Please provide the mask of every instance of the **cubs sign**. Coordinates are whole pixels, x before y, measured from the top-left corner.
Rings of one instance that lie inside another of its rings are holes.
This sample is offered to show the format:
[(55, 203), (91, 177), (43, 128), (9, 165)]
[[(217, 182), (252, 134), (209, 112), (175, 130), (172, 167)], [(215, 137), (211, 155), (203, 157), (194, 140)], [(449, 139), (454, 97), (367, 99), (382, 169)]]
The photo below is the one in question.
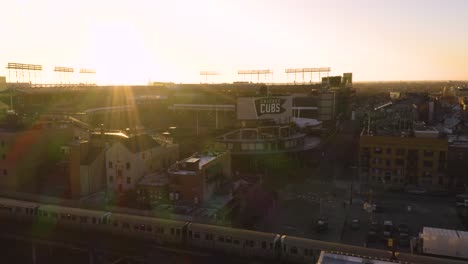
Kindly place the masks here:
[(272, 119), (281, 120), (283, 119), (288, 120), (292, 115), (292, 98), (289, 96), (277, 96), (275, 97), (239, 97), (237, 100), (237, 118), (240, 120), (263, 119)]
[(262, 99), (257, 99), (253, 102), (255, 102), (256, 110), (257, 117), (267, 114), (280, 114), (286, 111), (286, 110), (283, 106), (286, 101), (286, 99), (280, 98), (260, 98)]

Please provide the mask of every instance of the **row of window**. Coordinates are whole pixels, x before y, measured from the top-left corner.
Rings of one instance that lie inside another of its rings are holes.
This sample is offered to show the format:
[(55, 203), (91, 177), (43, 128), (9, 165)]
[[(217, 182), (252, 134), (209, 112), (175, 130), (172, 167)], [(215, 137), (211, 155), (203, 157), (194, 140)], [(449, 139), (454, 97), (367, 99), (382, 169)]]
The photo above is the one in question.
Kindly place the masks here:
[[(131, 169), (131, 164), (130, 162), (126, 162), (126, 169), (129, 170)], [(113, 168), (114, 166), (113, 162), (111, 161), (109, 161), (108, 164), (108, 168)]]
[(226, 143), (226, 147), (230, 150), (236, 150), (239, 146), (240, 145), (240, 150), (247, 151), (270, 150), (285, 149), (294, 148), (303, 144), (303, 140), (299, 139), (295, 139), (293, 140), (287, 140), (282, 142), (274, 143), (259, 143), (261, 142), (253, 143)]
[[(433, 157), (434, 155), (434, 151), (430, 150), (423, 150), (423, 156), (426, 157)], [(406, 151), (406, 149), (402, 148), (398, 148), (396, 149), (395, 150), (395, 154), (401, 156), (401, 155), (405, 155)], [(374, 147), (373, 151), (375, 155), (376, 154), (380, 154), (384, 153), (384, 152), (383, 148), (378, 147)], [(386, 148), (385, 151), (385, 153), (390, 155), (393, 151), (392, 148)], [(445, 157), (445, 153), (444, 151), (440, 151), (440, 155), (441, 157)], [(363, 150), (365, 153), (369, 151), (369, 148), (363, 148)], [(408, 153), (409, 154), (413, 153), (417, 150), (409, 150)]]
[[(235, 245), (239, 245), (240, 241), (238, 239), (234, 239), (230, 236), (218, 236), (216, 241), (223, 243), (231, 243)], [(188, 234), (189, 238), (200, 239), (200, 233), (198, 232), (193, 232), (192, 236), (192, 231), (188, 231)], [(251, 240), (245, 240), (243, 244), (245, 247), (249, 247), (253, 248), (255, 245), (255, 241)], [(213, 241), (215, 237), (211, 234), (205, 234), (205, 240), (209, 241)], [(262, 249), (267, 249), (267, 242), (263, 240), (260, 244)], [(272, 249), (274, 244), (270, 243), (270, 244), (270, 249)]]
[[(306, 256), (314, 256), (314, 250), (312, 249), (303, 249), (303, 255)], [(290, 248), (290, 253), (293, 254), (298, 254), (299, 252), (298, 248), (293, 246), (293, 247)], [(283, 250), (285, 253), (287, 249), (286, 250), (286, 245), (284, 245)]]
[[(32, 215), (51, 218), (64, 220), (73, 221), (79, 220), (80, 223), (88, 223), (88, 219), (91, 224), (110, 224), (111, 222), (109, 219), (96, 217), (78, 216), (70, 214), (59, 214), (55, 212), (51, 212), (29, 208), (25, 208), (25, 213), (28, 215)], [(143, 231), (152, 232), (153, 230), (152, 226), (148, 225), (140, 224), (142, 225), (135, 224), (132, 228), (136, 231)], [(23, 208), (17, 207), (4, 206), (0, 205), (0, 210), (12, 212), (21, 213)], [(130, 224), (128, 223), (122, 222), (120, 226), (124, 229), (130, 229)], [(160, 227), (156, 227), (155, 232), (160, 234), (164, 234), (164, 228)], [(119, 222), (113, 220), (113, 227), (119, 227)], [(177, 236), (180, 234), (180, 229), (176, 229)], [(171, 228), (171, 234), (174, 235), (174, 228)]]
[[(390, 167), (392, 164), (392, 160), (388, 159), (384, 160), (385, 159), (377, 158), (373, 158), (372, 160), (372, 164), (376, 165), (377, 164), (381, 165), (385, 161), (385, 166)], [(395, 159), (394, 162), (395, 166), (404, 166), (405, 162), (405, 160), (403, 159)], [(425, 160), (423, 162), (423, 167), (430, 168), (432, 168), (434, 165), (433, 161), (429, 161)]]

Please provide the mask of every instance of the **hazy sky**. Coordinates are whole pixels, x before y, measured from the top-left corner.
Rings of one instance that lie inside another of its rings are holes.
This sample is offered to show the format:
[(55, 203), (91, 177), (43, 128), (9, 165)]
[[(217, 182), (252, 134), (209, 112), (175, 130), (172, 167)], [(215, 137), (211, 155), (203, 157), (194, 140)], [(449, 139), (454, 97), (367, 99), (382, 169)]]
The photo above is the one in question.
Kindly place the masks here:
[(52, 70), (54, 66), (96, 69), (99, 84), (143, 84), (151, 81), (198, 82), (205, 80), (198, 74), (203, 70), (219, 71), (222, 75), (208, 80), (232, 82), (243, 79), (236, 74), (238, 69), (273, 69), (273, 81), (287, 81), (284, 68), (317, 67), (327, 66), (332, 68), (332, 75), (353, 72), (355, 81), (382, 80), (425, 80), (468, 79), (468, 1), (462, 0), (431, 1), (427, 0), (391, 1), (378, 0), (328, 1), (298, 0), (283, 1), (271, 0), (198, 0), (109, 1), (87, 0), (74, 1), (58, 0), (3, 0), (0, 4), (0, 75), (9, 75), (5, 67), (8, 62), (44, 64), (43, 80), (58, 79)]

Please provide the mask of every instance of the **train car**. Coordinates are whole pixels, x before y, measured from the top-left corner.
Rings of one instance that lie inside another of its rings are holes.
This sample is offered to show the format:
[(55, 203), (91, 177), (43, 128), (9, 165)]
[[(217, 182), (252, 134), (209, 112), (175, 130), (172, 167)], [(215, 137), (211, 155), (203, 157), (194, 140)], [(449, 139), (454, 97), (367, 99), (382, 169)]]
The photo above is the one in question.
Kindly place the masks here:
[(31, 222), (34, 215), (37, 214), (37, 209), (40, 205), (37, 203), (31, 202), (4, 198), (0, 198), (0, 217), (11, 218), (21, 222)]
[(89, 230), (108, 231), (110, 223), (109, 218), (110, 213), (102, 211), (93, 210), (53, 205), (41, 205), (38, 209), (37, 219), (40, 223), (53, 225), (60, 228), (73, 228), (85, 231)]
[(323, 242), (321, 241), (316, 241), (320, 243), (314, 243), (314, 240), (283, 235), (281, 238), (281, 255), (282, 259), (289, 262), (300, 263), (315, 263), (319, 258), (322, 246), (318, 244)]
[(117, 228), (113, 231), (127, 236), (154, 241), (155, 243), (163, 245), (168, 244), (181, 246), (184, 244), (186, 233), (186, 222), (143, 216), (132, 215), (117, 213), (112, 213), (110, 220), (113, 226)]
[(271, 259), (278, 257), (275, 253), (277, 248), (279, 248), (279, 243), (280, 235), (271, 233), (266, 233), (247, 230), (230, 228), (226, 227), (202, 224), (190, 223), (187, 228), (187, 245), (196, 248), (201, 248), (213, 250), (227, 254), (237, 255), (243, 257), (257, 257)]

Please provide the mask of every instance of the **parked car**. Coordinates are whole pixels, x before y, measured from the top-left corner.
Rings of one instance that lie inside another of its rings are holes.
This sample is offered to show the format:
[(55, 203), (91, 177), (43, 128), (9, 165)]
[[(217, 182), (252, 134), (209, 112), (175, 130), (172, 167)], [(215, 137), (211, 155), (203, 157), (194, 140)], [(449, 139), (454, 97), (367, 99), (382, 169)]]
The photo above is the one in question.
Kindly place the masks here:
[(374, 221), (372, 222), (371, 222), (367, 236), (367, 240), (370, 242), (373, 242), (378, 240), (379, 235), (379, 231), (380, 227), (378, 223), (379, 222)]
[(327, 221), (323, 218), (319, 218), (316, 222), (316, 232), (320, 233), (321, 232), (322, 232), (328, 229), (328, 221)]
[(410, 244), (410, 238), (408, 234), (406, 233), (401, 233), (399, 234), (398, 243), (399, 247), (408, 247)]
[(385, 239), (392, 237), (394, 229), (393, 222), (388, 220), (386, 221), (384, 221), (383, 228), (383, 235)]

